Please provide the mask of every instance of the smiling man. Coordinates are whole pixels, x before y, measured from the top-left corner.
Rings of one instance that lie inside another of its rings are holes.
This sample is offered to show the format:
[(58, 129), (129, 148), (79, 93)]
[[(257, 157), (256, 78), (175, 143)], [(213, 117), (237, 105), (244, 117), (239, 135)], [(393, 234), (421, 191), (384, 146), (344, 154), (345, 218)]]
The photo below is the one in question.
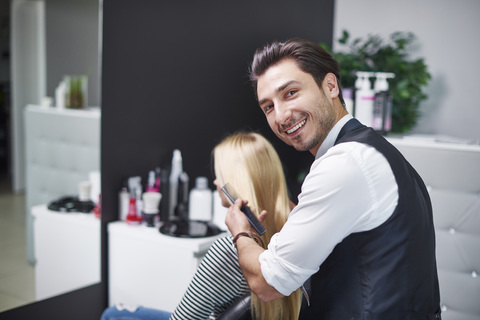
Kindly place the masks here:
[[(299, 39), (292, 39), (285, 42), (274, 42), (257, 50), (252, 63), (250, 77), (260, 106), (271, 128), (279, 138), (299, 151), (309, 151), (316, 157), (305, 180), (297, 204), (281, 231), (274, 236), (266, 250), (260, 247), (252, 238), (241, 236), (236, 241), (240, 265), (252, 291), (264, 300), (272, 300), (289, 294), (309, 280), (311, 290), (309, 294), (311, 305), (302, 309), (300, 319), (440, 319), (438, 280), (435, 253), (435, 239), (430, 198), (423, 182), (416, 172), (397, 150), (380, 135), (357, 121), (345, 110), (340, 84), (340, 67), (330, 54), (313, 42)], [(228, 211), (226, 223), (233, 236), (253, 231), (240, 209), (243, 203), (239, 199)]]

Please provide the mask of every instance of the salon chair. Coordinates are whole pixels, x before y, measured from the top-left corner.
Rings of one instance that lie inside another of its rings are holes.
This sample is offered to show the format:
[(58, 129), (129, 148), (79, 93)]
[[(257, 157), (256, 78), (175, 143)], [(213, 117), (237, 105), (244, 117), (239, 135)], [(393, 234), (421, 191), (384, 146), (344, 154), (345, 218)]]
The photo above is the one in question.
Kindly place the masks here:
[(251, 298), (250, 293), (247, 293), (232, 304), (217, 320), (251, 320), (251, 316), (250, 309)]
[(388, 138), (414, 167), (428, 186), (433, 208), (433, 214), (436, 237), (436, 251), (442, 313), (442, 320), (476, 320), (480, 319), (480, 185), (480, 146), (463, 144), (435, 142), (411, 139)]

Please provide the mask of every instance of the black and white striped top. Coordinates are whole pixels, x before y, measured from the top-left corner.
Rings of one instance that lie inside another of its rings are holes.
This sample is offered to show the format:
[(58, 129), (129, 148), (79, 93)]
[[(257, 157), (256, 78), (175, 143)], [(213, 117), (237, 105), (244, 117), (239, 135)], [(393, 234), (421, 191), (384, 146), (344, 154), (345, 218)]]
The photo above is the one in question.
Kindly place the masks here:
[(170, 318), (172, 320), (196, 320), (215, 319), (233, 303), (236, 299), (249, 291), (248, 285), (241, 271), (238, 261), (238, 255), (233, 243), (233, 239), (230, 235), (216, 240), (210, 248), (203, 259), (181, 301)]

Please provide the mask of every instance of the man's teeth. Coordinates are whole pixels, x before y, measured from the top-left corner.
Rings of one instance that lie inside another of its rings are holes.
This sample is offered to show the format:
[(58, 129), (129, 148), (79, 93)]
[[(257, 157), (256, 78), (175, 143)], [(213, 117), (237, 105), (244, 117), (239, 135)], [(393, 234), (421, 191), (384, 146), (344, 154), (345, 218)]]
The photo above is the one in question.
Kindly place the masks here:
[(294, 132), (300, 128), (305, 124), (306, 120), (303, 120), (303, 121), (292, 128), (288, 130), (287, 131), (288, 134), (290, 134)]

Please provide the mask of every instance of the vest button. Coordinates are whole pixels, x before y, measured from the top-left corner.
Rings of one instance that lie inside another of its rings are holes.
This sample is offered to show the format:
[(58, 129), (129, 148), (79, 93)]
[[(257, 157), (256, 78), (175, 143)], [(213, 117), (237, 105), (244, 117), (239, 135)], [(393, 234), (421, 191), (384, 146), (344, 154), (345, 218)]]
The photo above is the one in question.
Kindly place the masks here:
[(444, 312), (446, 312), (448, 309), (446, 305), (442, 305), (441, 307), (441, 311)]
[(453, 235), (454, 234), (456, 233), (456, 230), (452, 227), (451, 226), (448, 230), (449, 233)]
[(472, 271), (471, 274), (472, 278), (476, 278), (478, 275), (476, 271)]

